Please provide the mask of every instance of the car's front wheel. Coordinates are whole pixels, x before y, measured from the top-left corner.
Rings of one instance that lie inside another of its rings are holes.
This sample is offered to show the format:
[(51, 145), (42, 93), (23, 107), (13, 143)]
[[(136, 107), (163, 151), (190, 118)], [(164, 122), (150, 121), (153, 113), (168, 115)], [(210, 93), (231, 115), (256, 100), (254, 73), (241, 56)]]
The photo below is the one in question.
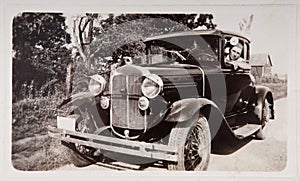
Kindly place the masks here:
[[(84, 146), (66, 142), (62, 141), (62, 145), (66, 146), (65, 147), (65, 154), (67, 158), (74, 166), (79, 167), (83, 167), (88, 166), (97, 162), (97, 159), (91, 154), (93, 152)], [(89, 153), (90, 151), (91, 153)]]
[(168, 170), (207, 170), (208, 165), (210, 157), (211, 147), (211, 139), (209, 126), (207, 120), (204, 116), (200, 115), (197, 121), (192, 121), (192, 120), (185, 122), (177, 124), (172, 130), (170, 134), (169, 141), (169, 146), (175, 146), (179, 147), (177, 157), (178, 155), (178, 162), (170, 162), (168, 165)]
[[(63, 141), (62, 140), (62, 145), (66, 146), (65, 147), (65, 150), (66, 156), (71, 163), (77, 167), (84, 167), (93, 164), (102, 159), (103, 155), (101, 153), (97, 154), (95, 154), (97, 150), (94, 148), (83, 145), (82, 145), (75, 143), (71, 143)], [(76, 132), (87, 133), (93, 133), (98, 129), (97, 125), (94, 120), (94, 116), (93, 111), (88, 111), (94, 109), (87, 107), (83, 107), (75, 110), (73, 111), (80, 115), (80, 117), (76, 120), (76, 124), (75, 126)]]

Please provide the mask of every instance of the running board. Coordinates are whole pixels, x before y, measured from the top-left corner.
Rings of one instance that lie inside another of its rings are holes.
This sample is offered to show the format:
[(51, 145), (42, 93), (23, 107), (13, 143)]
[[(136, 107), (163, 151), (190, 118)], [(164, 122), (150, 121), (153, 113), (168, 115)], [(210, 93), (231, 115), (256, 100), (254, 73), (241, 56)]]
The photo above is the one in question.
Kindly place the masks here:
[(247, 124), (234, 130), (233, 131), (236, 136), (240, 139), (242, 139), (246, 137), (250, 136), (256, 132), (261, 128), (261, 125), (255, 124)]

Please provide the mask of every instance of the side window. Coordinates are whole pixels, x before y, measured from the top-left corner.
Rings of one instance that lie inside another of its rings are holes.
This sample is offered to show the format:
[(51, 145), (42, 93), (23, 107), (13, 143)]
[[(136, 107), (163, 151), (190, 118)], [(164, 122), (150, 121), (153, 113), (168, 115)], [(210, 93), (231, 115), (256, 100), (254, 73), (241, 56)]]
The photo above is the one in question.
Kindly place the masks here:
[[(224, 46), (224, 64), (234, 61), (245, 62), (249, 62), (249, 43), (246, 41), (238, 37), (228, 35), (228, 36), (225, 37)], [(225, 66), (226, 68), (226, 65)]]
[(240, 58), (246, 59), (247, 55), (248, 49), (249, 46), (242, 40), (237, 37), (233, 36), (226, 36), (225, 38), (224, 51), (224, 55), (225, 57), (229, 55), (230, 53), (231, 48), (233, 47), (237, 44), (241, 45), (243, 48), (240, 56), (242, 57)]

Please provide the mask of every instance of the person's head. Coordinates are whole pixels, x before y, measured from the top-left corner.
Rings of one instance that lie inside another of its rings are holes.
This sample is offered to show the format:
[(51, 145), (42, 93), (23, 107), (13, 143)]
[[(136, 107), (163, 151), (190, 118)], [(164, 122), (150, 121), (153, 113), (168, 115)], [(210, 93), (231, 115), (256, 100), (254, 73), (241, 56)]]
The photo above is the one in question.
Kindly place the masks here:
[(238, 43), (237, 45), (233, 46), (230, 50), (229, 55), (231, 60), (238, 60), (236, 59), (240, 58), (242, 51), (243, 47), (242, 44)]

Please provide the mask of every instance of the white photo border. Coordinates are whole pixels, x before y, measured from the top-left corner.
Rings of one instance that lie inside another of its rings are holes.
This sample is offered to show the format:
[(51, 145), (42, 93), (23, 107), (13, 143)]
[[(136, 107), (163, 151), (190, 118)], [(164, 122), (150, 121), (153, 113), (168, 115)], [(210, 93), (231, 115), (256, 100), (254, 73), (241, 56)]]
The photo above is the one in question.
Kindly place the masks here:
[[(22, 179), (35, 180), (72, 179), (76, 180), (87, 179), (123, 179), (128, 180), (136, 179), (151, 180), (156, 179), (193, 180), (251, 180), (255, 179), (268, 180), (293, 180), (300, 177), (299, 151), (300, 149), (300, 133), (298, 120), (300, 116), (298, 102), (300, 102), (299, 93), (300, 87), (297, 77), (297, 67), (300, 66), (298, 59), (300, 58), (299, 43), (300, 38), (299, 34), (300, 26), (299, 22), (300, 16), (300, 4), (296, 1), (291, 0), (285, 1), (279, 1), (265, 0), (261, 1), (255, 0), (250, 2), (236, 1), (231, 0), (226, 2), (213, 0), (209, 2), (192, 0), (190, 1), (174, 1), (170, 0), (160, 1), (156, 0), (146, 1), (131, 0), (131, 1), (114, 0), (102, 2), (91, 0), (79, 1), (71, 0), (59, 2), (53, 1), (35, 1), (31, 0), (21, 1), (14, 0), (1, 3), (1, 42), (0, 79), (1, 83), (0, 94), (1, 98), (0, 101), (0, 111), (2, 119), (0, 122), (0, 131), (2, 148), (0, 150), (0, 175), (6, 180), (18, 180)], [(288, 113), (287, 117), (288, 123), (287, 133), (288, 155), (286, 168), (280, 172), (236, 172), (210, 171), (197, 173), (185, 172), (152, 172), (144, 171), (140, 172), (90, 171), (43, 171), (33, 172), (19, 171), (13, 168), (11, 161), (11, 123), (12, 119), (11, 115), (12, 85), (12, 64), (11, 60), (12, 52), (12, 18), (22, 12), (65, 12), (65, 11), (77, 13), (93, 12), (110, 13), (157, 13), (161, 12), (166, 13), (185, 13), (200, 12), (201, 7), (209, 7), (211, 6), (291, 6), (295, 11), (295, 17), (289, 20), (295, 22), (295, 42), (291, 42), (290, 46), (294, 51), (293, 60), (289, 60), (287, 64), (288, 68)]]

